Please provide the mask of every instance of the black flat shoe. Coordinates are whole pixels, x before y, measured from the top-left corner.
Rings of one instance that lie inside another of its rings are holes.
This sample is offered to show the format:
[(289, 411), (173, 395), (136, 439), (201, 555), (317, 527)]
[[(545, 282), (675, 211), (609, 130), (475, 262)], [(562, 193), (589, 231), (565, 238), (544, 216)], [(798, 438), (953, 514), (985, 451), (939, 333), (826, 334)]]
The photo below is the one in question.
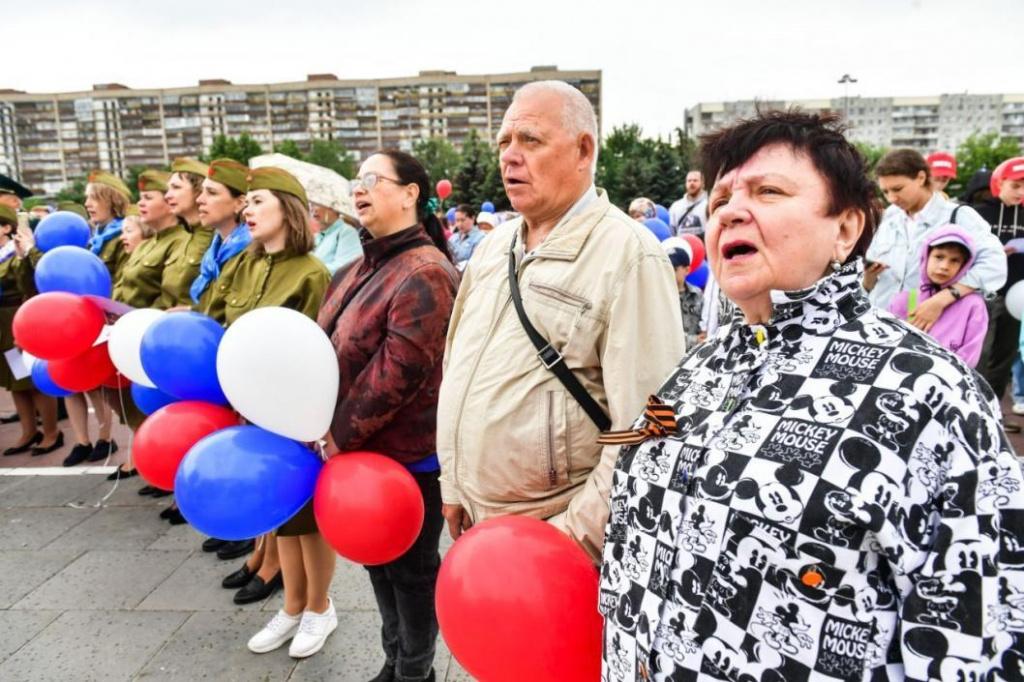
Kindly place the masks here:
[(16, 423), (21, 420), (19, 416), (16, 412), (5, 416), (0, 417), (0, 424), (5, 424)]
[(238, 589), (248, 585), (254, 575), (254, 571), (250, 570), (247, 563), (243, 563), (242, 567), (224, 578), (222, 582), (222, 587), (229, 589)]
[(118, 467), (116, 470), (107, 476), (107, 481), (114, 481), (120, 479), (125, 479), (138, 476), (138, 470), (134, 469), (130, 471), (126, 471)]
[(64, 467), (71, 467), (85, 461), (93, 451), (93, 446), (90, 444), (76, 444), (62, 463)]
[(40, 431), (36, 431), (34, 435), (27, 441), (21, 445), (8, 448), (3, 451), (3, 456), (9, 456), (21, 454), (28, 452), (33, 449), (33, 447), (42, 441), (43, 435)]
[(155, 498), (160, 498), (167, 497), (173, 495), (173, 491), (169, 491), (160, 489), (155, 489), (155, 492), (149, 493), (149, 496)]
[(179, 525), (187, 523), (187, 521), (181, 513), (179, 509), (173, 509), (166, 519), (171, 525)]
[(138, 490), (137, 493), (140, 496), (147, 496), (151, 495), (158, 490), (158, 489), (153, 486), (149, 485), (145, 485)]
[(233, 541), (227, 542), (217, 550), (217, 557), (222, 560), (230, 560), (242, 557), (252, 552), (255, 547), (255, 541), (251, 540)]
[(264, 600), (273, 594), (283, 586), (282, 573), (279, 571), (270, 581), (266, 582), (256, 574), (245, 586), (236, 593), (233, 599), (234, 603), (240, 605), (251, 603)]
[(173, 505), (166, 508), (159, 513), (159, 517), (165, 520), (169, 518), (177, 509)]
[(105, 460), (110, 455), (118, 451), (118, 447), (115, 441), (98, 440), (92, 452), (88, 457), (88, 461), (93, 462)]
[(224, 546), (229, 543), (229, 541), (211, 537), (206, 539), (201, 545), (202, 551), (207, 553), (216, 552)]
[(34, 457), (49, 454), (63, 447), (64, 445), (64, 437), (62, 432), (59, 432), (55, 441), (52, 445), (44, 447), (33, 447), (30, 454)]

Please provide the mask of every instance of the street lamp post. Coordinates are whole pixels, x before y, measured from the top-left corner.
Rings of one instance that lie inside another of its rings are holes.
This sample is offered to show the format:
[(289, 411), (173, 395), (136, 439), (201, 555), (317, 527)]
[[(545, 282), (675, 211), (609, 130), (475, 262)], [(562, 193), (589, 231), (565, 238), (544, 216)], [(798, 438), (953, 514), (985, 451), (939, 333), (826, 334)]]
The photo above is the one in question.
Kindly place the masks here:
[(837, 82), (844, 85), (844, 118), (848, 123), (849, 115), (849, 103), (848, 88), (851, 83), (856, 83), (859, 81), (848, 74), (844, 74)]

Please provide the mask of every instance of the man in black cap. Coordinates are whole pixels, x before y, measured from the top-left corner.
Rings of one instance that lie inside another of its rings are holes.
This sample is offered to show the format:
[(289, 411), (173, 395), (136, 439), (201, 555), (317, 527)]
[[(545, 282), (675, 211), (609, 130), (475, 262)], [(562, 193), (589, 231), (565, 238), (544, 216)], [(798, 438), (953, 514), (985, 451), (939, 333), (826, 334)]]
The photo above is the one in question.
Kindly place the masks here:
[(5, 175), (0, 174), (0, 205), (5, 205), (10, 207), (16, 211), (20, 209), (22, 204), (22, 200), (32, 196), (32, 192), (18, 182)]

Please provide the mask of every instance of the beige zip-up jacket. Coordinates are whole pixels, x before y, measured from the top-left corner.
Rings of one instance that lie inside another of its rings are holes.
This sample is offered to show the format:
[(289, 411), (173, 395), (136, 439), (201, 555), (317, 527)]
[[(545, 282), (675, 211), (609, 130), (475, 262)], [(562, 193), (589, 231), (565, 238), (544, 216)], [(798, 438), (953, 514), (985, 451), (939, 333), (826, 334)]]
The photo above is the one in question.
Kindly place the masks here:
[(619, 447), (597, 445), (598, 429), (553, 373), (542, 365), (512, 306), (508, 281), (508, 252), (516, 234), (519, 283), (524, 306), (533, 325), (559, 351), (582, 384), (610, 415), (613, 429), (628, 429), (652, 395), (684, 355), (685, 344), (673, 271), (655, 236), (610, 203), (602, 189), (594, 200), (556, 227), (533, 253), (523, 256), (524, 228), (522, 218), (500, 225), (478, 245), (462, 280), (450, 324), (439, 401), (437, 439), (443, 502), (464, 505), (474, 522), (503, 514), (524, 514), (553, 521), (599, 561), (607, 517), (610, 480)]

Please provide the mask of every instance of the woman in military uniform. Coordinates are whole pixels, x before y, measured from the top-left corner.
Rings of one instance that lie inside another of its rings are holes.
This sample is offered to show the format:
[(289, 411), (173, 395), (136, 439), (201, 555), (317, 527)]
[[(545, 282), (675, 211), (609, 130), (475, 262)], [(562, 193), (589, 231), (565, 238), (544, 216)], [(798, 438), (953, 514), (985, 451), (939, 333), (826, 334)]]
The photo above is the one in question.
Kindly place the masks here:
[(184, 226), (187, 236), (173, 253), (171, 261), (165, 266), (160, 295), (153, 307), (168, 309), (191, 305), (190, 288), (199, 273), (202, 258), (213, 240), (213, 230), (202, 225), (197, 202), (209, 169), (207, 165), (194, 159), (178, 158), (171, 165), (172, 174), (168, 181), (165, 199), (172, 212)]
[(241, 218), (246, 205), (246, 198), (248, 167), (231, 159), (218, 159), (210, 163), (208, 177), (202, 182), (202, 190), (197, 202), (202, 225), (213, 232), (213, 241), (202, 257), (199, 273), (190, 286), (190, 296), (193, 307), (200, 310), (208, 306), (215, 288), (223, 285), (216, 283), (221, 273), (228, 265), (241, 257), (253, 239), (247, 225)]
[[(22, 435), (15, 445), (6, 449), (4, 455), (16, 455), (31, 451), (33, 455), (43, 455), (58, 449), (64, 445), (63, 434), (57, 430), (57, 399), (45, 395), (34, 388), (31, 378), (16, 379), (7, 363), (0, 359), (0, 386), (11, 391), (22, 429)], [(25, 300), (36, 293), (33, 280), (33, 269), (29, 261), (24, 257), (28, 249), (22, 249), (15, 240), (17, 218), (14, 209), (0, 204), (0, 354), (14, 348), (12, 322), (19, 305)], [(36, 427), (37, 413), (42, 420), (43, 432), (38, 431)]]
[[(128, 257), (120, 238), (123, 220), (131, 203), (131, 193), (126, 184), (119, 178), (109, 173), (97, 170), (89, 174), (86, 190), (85, 206), (94, 229), (94, 234), (88, 245), (89, 249), (103, 261), (110, 273), (112, 282), (117, 282), (122, 268)], [(89, 433), (88, 413), (85, 394), (76, 394), (66, 398), (65, 402), (77, 443), (63, 462), (64, 466), (73, 466), (85, 461), (93, 462), (105, 460), (119, 448), (111, 436), (113, 422), (111, 408), (104, 396), (104, 390), (99, 388), (88, 392), (99, 426), (98, 439), (93, 447)]]
[[(227, 327), (247, 312), (259, 307), (280, 306), (296, 310), (315, 320), (330, 278), (325, 265), (312, 254), (314, 239), (310, 228), (308, 201), (303, 187), (294, 177), (282, 169), (267, 167), (249, 171), (247, 202), (244, 216), (253, 241), (243, 256), (229, 263), (222, 272), (207, 301), (204, 311)], [(247, 644), (254, 653), (263, 653), (276, 649), (295, 636), (290, 653), (296, 657), (305, 657), (317, 652), (338, 621), (327, 593), (334, 570), (335, 552), (318, 533), (311, 503), (275, 532), (275, 538), (264, 538), (268, 563), (272, 559), (269, 544), (276, 539), (285, 593), (284, 608)], [(334, 623), (327, 631), (313, 638), (305, 627), (299, 635), (295, 635), (303, 618), (313, 623)], [(264, 582), (258, 575), (252, 579), (257, 588)]]

